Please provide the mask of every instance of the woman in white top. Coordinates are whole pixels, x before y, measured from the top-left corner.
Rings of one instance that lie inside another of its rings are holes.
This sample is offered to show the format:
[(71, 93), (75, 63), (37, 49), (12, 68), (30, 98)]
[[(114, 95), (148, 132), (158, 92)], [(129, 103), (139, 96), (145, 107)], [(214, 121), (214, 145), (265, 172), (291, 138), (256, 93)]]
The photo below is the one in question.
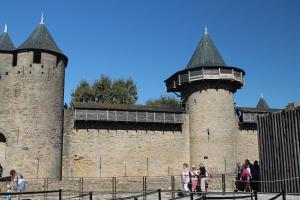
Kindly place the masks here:
[(188, 185), (190, 181), (190, 172), (188, 168), (189, 167), (187, 163), (184, 163), (183, 165), (183, 169), (184, 169), (182, 173), (182, 182), (183, 190), (185, 191), (189, 191), (189, 189)]

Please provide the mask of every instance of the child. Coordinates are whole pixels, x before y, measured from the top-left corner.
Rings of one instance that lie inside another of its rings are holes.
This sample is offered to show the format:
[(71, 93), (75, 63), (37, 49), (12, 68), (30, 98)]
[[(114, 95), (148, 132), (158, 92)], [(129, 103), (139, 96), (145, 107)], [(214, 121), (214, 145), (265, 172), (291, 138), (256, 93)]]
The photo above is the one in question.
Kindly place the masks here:
[[(12, 186), (9, 184), (7, 184), (7, 193), (13, 192)], [(7, 195), (6, 198), (6, 200), (11, 200), (11, 195)]]

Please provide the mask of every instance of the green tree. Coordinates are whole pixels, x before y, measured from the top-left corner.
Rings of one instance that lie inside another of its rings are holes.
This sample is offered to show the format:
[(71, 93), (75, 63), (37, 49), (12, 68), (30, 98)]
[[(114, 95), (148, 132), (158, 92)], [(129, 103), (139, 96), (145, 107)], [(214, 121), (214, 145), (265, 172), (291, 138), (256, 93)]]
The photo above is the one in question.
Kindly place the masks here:
[(138, 98), (137, 93), (137, 89), (136, 85), (132, 79), (131, 78), (127, 80), (121, 79), (119, 79), (114, 81), (111, 89), (112, 101), (113, 104), (134, 104), (137, 100)]
[(71, 95), (72, 98), (71, 103), (78, 102), (86, 102), (91, 101), (93, 97), (91, 89), (89, 84), (86, 80), (82, 80), (75, 90)]
[(146, 102), (146, 105), (153, 106), (153, 105), (166, 106), (180, 106), (180, 100), (175, 97), (171, 96), (161, 96), (160, 98), (156, 99), (151, 99)]
[(103, 103), (111, 103), (112, 101), (112, 82), (111, 78), (105, 75), (102, 75), (100, 79), (95, 81), (92, 87), (92, 93), (94, 97), (94, 99), (92, 99), (96, 102)]
[(137, 93), (137, 89), (136, 85), (132, 79), (130, 78), (126, 80), (124, 79), (118, 79), (113, 81), (110, 77), (103, 75), (99, 78), (101, 79), (96, 80), (91, 87), (86, 81), (82, 81), (73, 93), (71, 94), (72, 98), (71, 102), (84, 102), (88, 101), (100, 103), (115, 104), (135, 104), (138, 98)]

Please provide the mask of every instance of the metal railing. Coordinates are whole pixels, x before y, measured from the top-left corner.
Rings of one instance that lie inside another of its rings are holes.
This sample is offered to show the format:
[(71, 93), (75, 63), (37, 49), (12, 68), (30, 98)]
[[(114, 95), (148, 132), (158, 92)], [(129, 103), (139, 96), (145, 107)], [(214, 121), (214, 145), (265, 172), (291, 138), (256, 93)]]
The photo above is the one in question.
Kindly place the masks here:
[(42, 191), (34, 191), (16, 192), (6, 192), (0, 193), (0, 197), (3, 196), (8, 196), (10, 197), (6, 199), (11, 199), (11, 197), (27, 197), (32, 198), (36, 196), (34, 195), (43, 195), (45, 198), (45, 194), (51, 194), (56, 193), (55, 197), (56, 196), (59, 200), (65, 200), (78, 198), (82, 198), (86, 196), (90, 197), (89, 198), (89, 200), (92, 200), (93, 198), (93, 192), (83, 193), (79, 195), (73, 196), (67, 198), (63, 198), (63, 192), (70, 192), (68, 191), (64, 191), (61, 189), (58, 190)]
[[(69, 178), (61, 180), (44, 178), (46, 179), (39, 179), (25, 178), (26, 186), (26, 190), (35, 191), (43, 191), (54, 190), (58, 188), (65, 190), (79, 191), (79, 195), (85, 192), (89, 191), (93, 191), (111, 193), (113, 198), (117, 192), (140, 190), (144, 191), (153, 190), (160, 188), (163, 190), (174, 190), (181, 189), (182, 186), (181, 181), (181, 176), (124, 176), (122, 177), (87, 177)], [(235, 178), (234, 174), (213, 174), (211, 178), (208, 179), (209, 191), (221, 191), (219, 192), (233, 191), (235, 188)], [(6, 186), (7, 182), (0, 182), (0, 191), (6, 191)]]

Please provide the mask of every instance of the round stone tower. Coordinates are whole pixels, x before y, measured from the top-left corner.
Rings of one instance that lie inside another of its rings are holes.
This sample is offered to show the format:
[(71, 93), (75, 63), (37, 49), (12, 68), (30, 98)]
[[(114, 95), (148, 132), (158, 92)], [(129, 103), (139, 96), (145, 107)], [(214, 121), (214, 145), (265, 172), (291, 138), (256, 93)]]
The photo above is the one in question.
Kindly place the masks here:
[(206, 30), (200, 42), (185, 69), (174, 74), (165, 81), (168, 92), (181, 92), (182, 101), (186, 103), (186, 112), (189, 116), (190, 152), (190, 164), (196, 164), (203, 163), (210, 172), (217, 173), (232, 172), (235, 167), (236, 157), (235, 142), (236, 134), (238, 134), (238, 123), (234, 106), (234, 95), (235, 91), (243, 86), (245, 72), (239, 68), (226, 65)]
[(0, 162), (4, 168), (4, 170), (6, 169), (6, 165), (7, 145), (7, 139), (9, 135), (6, 131), (13, 122), (10, 121), (8, 104), (4, 95), (5, 93), (5, 87), (3, 83), (4, 78), (8, 72), (12, 65), (13, 57), (13, 52), (15, 48), (11, 40), (7, 30), (7, 26), (5, 25), (4, 31), (0, 36)]
[[(5, 67), (1, 67), (0, 92), (0, 100), (2, 104), (0, 108), (0, 130), (6, 139), (6, 161), (5, 166), (7, 170), (14, 169), (27, 177), (50, 178), (61, 178), (62, 162), (62, 147), (64, 88), (65, 69), (68, 59), (58, 47), (52, 37), (42, 19), (40, 23), (24, 43), (18, 48), (10, 51), (11, 57), (6, 60), (0, 60), (0, 66), (5, 64)], [(4, 56), (0, 51), (0, 59)]]

